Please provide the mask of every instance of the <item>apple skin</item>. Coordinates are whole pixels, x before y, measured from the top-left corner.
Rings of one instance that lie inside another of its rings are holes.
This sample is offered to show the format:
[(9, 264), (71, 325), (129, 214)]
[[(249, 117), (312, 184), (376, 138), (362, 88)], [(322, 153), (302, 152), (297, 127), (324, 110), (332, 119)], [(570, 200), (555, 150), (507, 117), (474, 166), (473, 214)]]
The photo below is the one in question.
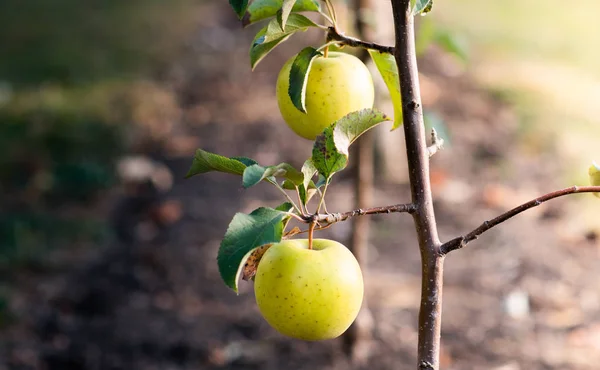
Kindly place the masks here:
[(343, 245), (335, 241), (324, 239), (313, 239), (313, 250), (308, 250), (308, 239), (295, 239), (283, 241), (272, 246), (265, 252), (258, 266), (255, 281), (255, 296), (260, 312), (269, 324), (282, 334), (295, 338), (308, 341), (315, 341), (336, 338), (348, 329), (359, 313), (363, 299), (364, 285), (360, 266), (353, 254)]
[(367, 108), (372, 108), (374, 103), (374, 87), (372, 77), (369, 70), (361, 60), (354, 56), (343, 52), (329, 52), (328, 57), (318, 56), (314, 58), (307, 80), (305, 104), (306, 113), (301, 112), (293, 104), (289, 96), (289, 75), (295, 56), (289, 59), (282, 68), (279, 74), (276, 86), (276, 93), (279, 109), (287, 125), (298, 135), (309, 140), (313, 140), (328, 126), (349, 113)]
[[(590, 182), (592, 186), (600, 186), (600, 166), (594, 162), (590, 167), (589, 170), (589, 174)], [(600, 193), (593, 193), (596, 197), (600, 198)]]

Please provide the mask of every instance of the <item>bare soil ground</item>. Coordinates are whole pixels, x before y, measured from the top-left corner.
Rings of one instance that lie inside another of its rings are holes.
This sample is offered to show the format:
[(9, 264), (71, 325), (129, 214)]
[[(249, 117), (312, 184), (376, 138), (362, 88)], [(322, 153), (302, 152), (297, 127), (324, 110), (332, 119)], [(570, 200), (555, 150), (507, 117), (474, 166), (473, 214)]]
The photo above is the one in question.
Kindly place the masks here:
[[(284, 45), (250, 74), (246, 51), (253, 33), (239, 28), (224, 4), (202, 4), (200, 11), (211, 14), (199, 27), (186, 52), (162, 81), (176, 93), (182, 114), (158, 148), (147, 154), (165, 163), (174, 174), (175, 184), (165, 198), (183, 207), (178, 221), (153, 236), (144, 228), (139, 237), (68, 256), (57, 254), (54, 268), (21, 272), (9, 277), (17, 288), (9, 304), (17, 319), (0, 333), (1, 347), (0, 369), (94, 370), (213, 369), (356, 369), (342, 354), (340, 339), (319, 343), (304, 343), (279, 336), (264, 322), (255, 307), (251, 283), (244, 283), (238, 297), (220, 281), (215, 260), (220, 239), (235, 212), (248, 212), (260, 204), (275, 205), (280, 196), (264, 186), (242, 191), (239, 178), (216, 173), (183, 180), (196, 146), (226, 155), (246, 155), (268, 165), (286, 161), (299, 166), (310, 155), (311, 143), (292, 136), (278, 115), (273, 88), (277, 70), (294, 48)], [(442, 369), (569, 369), (576, 370), (597, 369), (600, 362), (600, 293), (599, 244), (596, 232), (570, 227), (569, 218), (576, 212), (566, 199), (542, 206), (487, 233), (480, 240), (447, 257), (443, 329)], [(563, 186), (551, 174), (562, 169), (553, 150), (526, 151), (518, 144), (519, 120), (509, 107), (476, 86), (467, 73), (449, 73), (446, 57), (433, 51), (421, 59), (424, 105), (444, 119), (451, 137), (449, 145), (432, 159), (432, 179), (441, 237), (445, 241), (534, 196)], [(374, 340), (368, 369), (415, 369), (417, 320), (420, 285), (419, 256), (411, 218), (401, 214), (374, 217), (366, 293), (374, 317)], [(408, 201), (408, 184), (387, 182), (379, 174), (374, 206)], [(352, 205), (352, 181), (342, 174), (333, 188), (328, 203), (330, 211), (347, 211)], [(350, 223), (342, 223), (322, 234), (343, 241), (347, 239)], [(119, 189), (107, 196), (103, 209), (122, 200)], [(390, 133), (402, 148), (402, 131)]]

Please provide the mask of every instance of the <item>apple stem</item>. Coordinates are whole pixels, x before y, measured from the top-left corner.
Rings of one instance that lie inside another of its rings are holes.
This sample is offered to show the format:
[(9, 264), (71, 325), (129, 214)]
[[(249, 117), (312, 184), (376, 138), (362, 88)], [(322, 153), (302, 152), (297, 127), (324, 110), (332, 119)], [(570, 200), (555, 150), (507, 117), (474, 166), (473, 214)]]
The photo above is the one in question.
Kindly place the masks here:
[(316, 222), (312, 222), (309, 224), (308, 235), (308, 249), (311, 250), (313, 249), (313, 235), (316, 224)]
[(325, 47), (323, 51), (323, 55), (325, 59), (326, 58), (328, 57), (329, 45), (325, 46)]

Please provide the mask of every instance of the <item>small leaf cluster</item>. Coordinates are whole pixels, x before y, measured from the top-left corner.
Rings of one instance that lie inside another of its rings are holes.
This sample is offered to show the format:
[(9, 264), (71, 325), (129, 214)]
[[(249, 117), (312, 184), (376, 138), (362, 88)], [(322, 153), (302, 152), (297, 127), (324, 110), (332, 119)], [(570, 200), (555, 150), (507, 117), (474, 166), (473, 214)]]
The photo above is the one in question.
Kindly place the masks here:
[[(349, 147), (360, 135), (383, 122), (391, 120), (388, 116), (374, 109), (364, 109), (345, 116), (328, 127), (315, 139), (311, 157), (305, 161), (302, 167), (298, 169), (288, 163), (281, 163), (276, 165), (264, 166), (249, 158), (243, 157), (228, 157), (198, 149), (186, 177), (212, 172), (220, 172), (242, 176), (242, 187), (248, 188), (264, 182), (274, 185), (285, 197), (287, 201), (277, 208), (261, 207), (248, 214), (238, 213), (234, 216), (222, 241), (217, 258), (220, 274), (227, 285), (237, 292), (238, 288), (237, 284), (245, 261), (255, 249), (267, 244), (276, 243), (283, 239), (287, 225), (292, 218), (309, 219), (311, 214), (307, 209), (310, 201), (316, 193), (320, 194), (318, 205), (314, 213), (318, 213), (325, 202), (325, 192), (334, 174), (342, 170), (347, 166), (349, 157)], [(295, 192), (299, 202), (293, 201), (288, 191)]]

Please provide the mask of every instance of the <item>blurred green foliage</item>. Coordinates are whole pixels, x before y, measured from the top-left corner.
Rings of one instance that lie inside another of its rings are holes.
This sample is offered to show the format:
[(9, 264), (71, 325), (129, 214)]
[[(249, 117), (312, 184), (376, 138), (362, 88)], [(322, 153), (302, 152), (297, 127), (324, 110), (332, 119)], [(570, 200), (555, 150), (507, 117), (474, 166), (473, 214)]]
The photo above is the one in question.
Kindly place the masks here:
[(160, 0), (113, 0), (91, 1), (67, 0), (0, 0), (0, 49), (2, 53), (0, 60), (0, 79), (19, 86), (37, 84), (41, 82), (68, 83), (84, 83), (111, 78), (138, 77), (154, 72), (168, 62), (191, 25), (192, 15), (187, 11), (192, 0), (171, 0), (167, 2)]
[(138, 83), (158, 75), (172, 62), (190, 34), (199, 14), (191, 10), (197, 0), (115, 0), (89, 1), (67, 0), (2, 0), (0, 7), (0, 269), (43, 261), (49, 249), (96, 241), (106, 233), (105, 223), (98, 214), (96, 202), (115, 182), (114, 163), (127, 150), (124, 133), (132, 127), (134, 105), (147, 100), (144, 94), (152, 93)]
[(3, 195), (0, 201), (0, 266), (17, 262), (30, 262), (43, 257), (43, 252), (51, 247), (97, 236), (101, 231), (91, 212), (86, 214), (72, 207), (86, 207), (104, 190), (108, 189), (115, 181), (114, 162), (123, 151), (122, 126), (110, 122), (98, 111), (88, 108), (84, 102), (86, 95), (66, 94), (59, 88), (35, 92), (19, 94), (11, 99), (11, 104), (0, 107), (0, 191)]

